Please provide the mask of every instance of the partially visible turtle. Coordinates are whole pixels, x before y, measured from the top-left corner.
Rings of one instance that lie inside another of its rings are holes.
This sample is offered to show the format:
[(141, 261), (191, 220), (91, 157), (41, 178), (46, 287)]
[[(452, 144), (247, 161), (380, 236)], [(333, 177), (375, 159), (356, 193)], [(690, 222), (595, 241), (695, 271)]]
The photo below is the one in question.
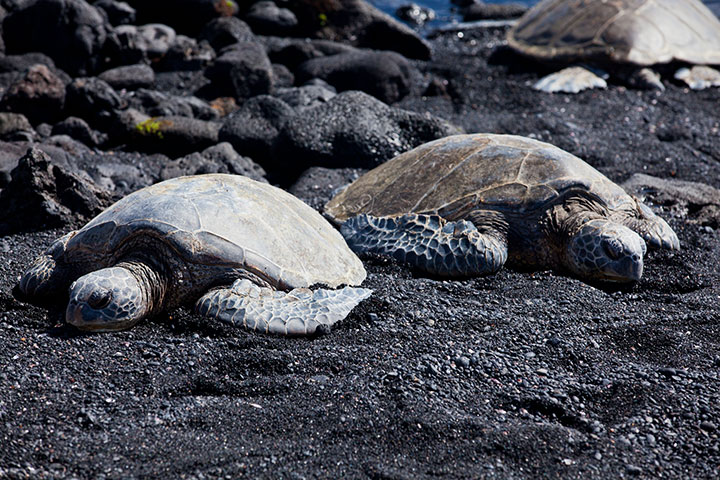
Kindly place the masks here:
[(476, 134), (451, 136), (427, 143), (396, 157), (363, 175), (327, 203), (326, 214), (337, 223), (351, 248), (358, 252), (373, 252), (390, 255), (428, 272), (443, 276), (466, 276), (495, 272), (506, 263), (524, 268), (552, 268), (568, 271), (582, 279), (616, 282), (636, 281), (641, 279), (646, 242), (652, 247), (679, 249), (678, 238), (669, 225), (646, 206), (579, 158), (547, 143), (512, 135)]
[(310, 292), (306, 287), (323, 285), (334, 288), (342, 284), (359, 285), (367, 275), (359, 259), (349, 249), (341, 236), (322, 216), (293, 196), (277, 188), (238, 175), (210, 174), (171, 179), (137, 191), (118, 201), (79, 230), (71, 232), (55, 241), (21, 278), (18, 289), (31, 300), (63, 295), (71, 290), (65, 321), (83, 330), (112, 331), (128, 328), (144, 318), (189, 302), (195, 302), (197, 312), (249, 329), (291, 335), (311, 334), (320, 325), (330, 325), (343, 318), (361, 301), (371, 295), (369, 289), (346, 287), (337, 290), (319, 289)]
[[(720, 85), (720, 72), (702, 64), (720, 64), (720, 21), (700, 0), (544, 0), (528, 11), (507, 34), (508, 44), (520, 53), (539, 60), (561, 64), (583, 63), (592, 65), (601, 70), (605, 69), (639, 87), (665, 89), (658, 74), (646, 67), (674, 62), (695, 67), (678, 69), (674, 78), (685, 81), (693, 90)], [(606, 87), (606, 81), (586, 68), (574, 66), (545, 77), (536, 83), (534, 88), (542, 91), (576, 93), (587, 88)]]

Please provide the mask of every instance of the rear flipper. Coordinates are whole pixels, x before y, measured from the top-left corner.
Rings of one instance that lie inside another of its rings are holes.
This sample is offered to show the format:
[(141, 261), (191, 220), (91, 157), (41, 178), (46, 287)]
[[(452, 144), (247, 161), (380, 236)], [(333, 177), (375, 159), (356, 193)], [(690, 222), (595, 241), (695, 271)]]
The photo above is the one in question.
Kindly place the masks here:
[(711, 87), (716, 87), (720, 86), (720, 72), (713, 68), (703, 65), (697, 65), (690, 68), (682, 68), (677, 71), (674, 76), (675, 78), (684, 82), (693, 90), (699, 90)]
[(341, 227), (341, 231), (351, 249), (357, 252), (372, 252), (388, 255), (432, 274), (444, 276), (471, 276), (495, 272), (503, 266), (507, 259), (507, 246), (500, 232), (496, 235), (479, 232), (471, 222), (465, 221), (449, 222), (437, 215), (425, 215), (409, 214), (398, 217), (377, 217), (361, 214), (346, 221)]
[(284, 335), (300, 336), (314, 333), (319, 325), (331, 326), (338, 321), (346, 317), (357, 304), (369, 297), (372, 291), (368, 289), (348, 287), (336, 290), (296, 288), (289, 292), (279, 291), (256, 285), (245, 278), (234, 282), (232, 287), (210, 291), (199, 299), (196, 304), (196, 313), (218, 319), (231, 324), (253, 330)]
[(599, 88), (606, 88), (607, 84), (605, 80), (591, 71), (583, 67), (577, 66), (572, 66), (546, 76), (542, 78), (533, 85), (534, 90), (543, 91), (549, 93), (577, 93), (586, 89)]

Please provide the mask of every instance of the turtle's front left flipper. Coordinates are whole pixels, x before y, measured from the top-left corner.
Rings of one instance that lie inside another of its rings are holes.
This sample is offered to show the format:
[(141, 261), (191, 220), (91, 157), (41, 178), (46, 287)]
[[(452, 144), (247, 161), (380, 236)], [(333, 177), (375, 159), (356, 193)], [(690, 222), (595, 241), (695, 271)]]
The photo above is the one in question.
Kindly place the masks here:
[(399, 217), (375, 217), (364, 213), (347, 220), (341, 227), (341, 231), (351, 249), (357, 252), (372, 252), (388, 255), (433, 274), (444, 276), (470, 276), (496, 272), (505, 264), (508, 255), (507, 246), (502, 234), (480, 233), (473, 223), (464, 220), (453, 222), (449, 222), (437, 215), (406, 214)]
[(346, 317), (357, 304), (369, 297), (372, 291), (368, 289), (349, 287), (333, 290), (323, 289), (311, 290), (304, 288), (297, 288), (288, 292), (278, 291), (265, 287), (261, 287), (245, 279), (238, 280), (229, 288), (212, 290), (200, 298), (196, 304), (196, 310), (199, 314), (218, 319), (231, 324), (253, 330), (284, 335), (308, 335), (314, 333), (319, 325), (331, 326), (338, 321)]

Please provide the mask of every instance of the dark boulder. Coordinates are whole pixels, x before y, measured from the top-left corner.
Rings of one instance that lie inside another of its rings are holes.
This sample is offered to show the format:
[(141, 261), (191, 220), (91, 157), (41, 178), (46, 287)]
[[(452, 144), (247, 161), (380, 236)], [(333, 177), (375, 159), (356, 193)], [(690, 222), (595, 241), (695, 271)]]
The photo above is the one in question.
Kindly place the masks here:
[(262, 0), (253, 4), (244, 16), (245, 20), (255, 33), (262, 35), (273, 35), (282, 36), (289, 35), (294, 33), (298, 24), (298, 19), (292, 11), (286, 8), (279, 8), (273, 1), (267, 0)]
[(211, 173), (225, 173), (243, 175), (258, 181), (267, 183), (265, 170), (250, 158), (239, 155), (228, 142), (223, 142), (206, 149), (201, 152), (195, 152), (167, 163), (161, 170), (160, 176), (163, 180), (185, 175), (193, 175)]
[(35, 132), (30, 123), (24, 115), (10, 112), (2, 112), (0, 115), (0, 140), (5, 141), (21, 141), (25, 142), (34, 140)]
[(327, 1), (305, 0), (289, 0), (288, 6), (295, 14), (298, 19), (298, 34), (303, 36), (351, 42), (354, 46), (380, 50), (393, 50), (409, 58), (427, 60), (431, 55), (429, 44), (422, 39), (412, 29), (379, 10), (363, 0), (345, 0)]
[(161, 22), (171, 26), (179, 32), (191, 36), (196, 36), (208, 22), (219, 17), (231, 17), (238, 12), (237, 2), (230, 0), (126, 0), (137, 12), (137, 22), (140, 24), (144, 23)]
[(385, 103), (393, 103), (403, 98), (410, 92), (411, 78), (413, 68), (405, 58), (397, 53), (388, 51), (373, 51), (359, 50), (311, 59), (300, 65), (295, 72), (297, 81), (301, 83), (315, 77), (323, 79), (335, 87), (338, 91), (353, 90), (360, 90), (374, 96)]
[(52, 123), (58, 119), (64, 106), (66, 94), (65, 83), (46, 66), (42, 64), (35, 64), (29, 68), (23, 77), (11, 85), (0, 100), (0, 109), (23, 114), (33, 123), (48, 122)]
[(92, 129), (83, 119), (76, 117), (69, 117), (64, 120), (55, 124), (52, 129), (51, 135), (66, 135), (81, 142), (90, 148), (99, 147), (107, 141), (107, 135)]
[(367, 170), (356, 168), (337, 168), (311, 167), (302, 173), (288, 191), (312, 207), (321, 212), (325, 204), (334, 196), (338, 189), (349, 184), (355, 180)]
[(261, 95), (252, 98), (243, 103), (239, 109), (225, 118), (223, 126), (219, 134), (220, 141), (229, 142), (240, 154), (249, 156), (263, 165), (271, 155), (274, 144), (280, 129), (285, 122), (294, 117), (295, 111), (283, 101), (269, 95)]
[(121, 66), (107, 70), (98, 75), (98, 78), (108, 83), (113, 89), (120, 90), (122, 89), (133, 90), (152, 87), (155, 81), (155, 74), (152, 68), (145, 64), (137, 64), (135, 65)]
[(201, 120), (214, 120), (220, 117), (218, 109), (214, 108), (204, 100), (194, 96), (186, 96), (172, 95), (155, 90), (145, 89), (140, 89), (133, 92), (127, 92), (123, 97), (129, 106), (138, 110), (149, 116), (181, 116), (200, 119)]
[(270, 93), (274, 85), (273, 69), (270, 61), (262, 45), (252, 42), (238, 42), (222, 51), (220, 55), (211, 66), (206, 69), (205, 74), (213, 83), (221, 95), (228, 95), (237, 98), (247, 98), (262, 94)]
[(284, 123), (277, 140), (274, 158), (279, 164), (278, 168), (299, 173), (311, 166), (372, 168), (401, 153), (428, 141), (461, 132), (458, 128), (441, 119), (391, 107), (362, 92), (348, 91), (339, 94), (324, 104), (305, 110), (291, 121)]
[(87, 175), (72, 171), (51, 161), (50, 157), (40, 149), (32, 148), (23, 156), (11, 174), (11, 181), (0, 193), (0, 235), (16, 231), (24, 231), (64, 226), (68, 224), (87, 221), (99, 213), (108, 205), (110, 198), (108, 193), (98, 188)]
[(306, 61), (311, 59), (325, 56), (358, 51), (354, 47), (342, 43), (325, 40), (292, 40), (283, 39), (279, 42), (273, 42), (268, 39), (277, 37), (263, 37), (265, 47), (271, 60), (275, 63), (280, 63), (288, 67), (289, 69), (294, 70), (301, 64)]
[(202, 150), (218, 143), (218, 133), (222, 125), (220, 123), (179, 116), (165, 116), (163, 117), (152, 117), (135, 124), (131, 133), (133, 147), (138, 150), (162, 153), (169, 156), (178, 156)]
[(58, 66), (72, 75), (86, 75), (94, 72), (102, 59), (99, 54), (105, 42), (110, 26), (106, 24), (104, 17), (98, 10), (83, 0), (37, 0), (23, 4), (18, 10), (8, 14), (3, 23), (3, 35), (7, 53), (43, 52), (52, 58)]
[(103, 130), (111, 117), (113, 111), (124, 107), (125, 103), (122, 99), (108, 83), (96, 77), (83, 77), (74, 79), (67, 87), (66, 94), (67, 105), (65, 110), (67, 114), (83, 118), (95, 127)]
[(297, 111), (299, 111), (326, 103), (337, 94), (333, 87), (318, 85), (304, 85), (299, 87), (282, 88), (277, 90), (275, 96), (286, 103)]
[(225, 47), (238, 42), (255, 42), (256, 38), (249, 26), (243, 21), (236, 17), (222, 17), (211, 20), (205, 27), (198, 37), (201, 40), (206, 40), (215, 50), (219, 50)]
[(93, 3), (93, 6), (104, 12), (110, 24), (114, 26), (135, 23), (136, 13), (135, 9), (125, 2), (113, 0), (99, 0)]
[(182, 35), (178, 35), (175, 40), (164, 55), (154, 64), (154, 68), (158, 71), (168, 71), (172, 72), (181, 71), (197, 71), (206, 68), (216, 57), (215, 51), (208, 42), (204, 41), (199, 42), (192, 38)]
[(175, 30), (165, 24), (147, 24), (142, 26), (128, 25), (122, 25), (114, 29), (108, 39), (106, 50), (112, 64), (117, 65), (125, 65), (155, 61), (165, 55), (177, 37)]

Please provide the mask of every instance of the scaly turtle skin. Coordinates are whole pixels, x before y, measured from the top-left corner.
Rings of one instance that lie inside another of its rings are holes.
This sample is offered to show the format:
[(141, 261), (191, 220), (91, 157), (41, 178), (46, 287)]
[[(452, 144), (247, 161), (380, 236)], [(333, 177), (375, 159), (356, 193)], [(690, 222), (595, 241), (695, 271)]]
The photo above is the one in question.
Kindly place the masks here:
[(451, 136), (428, 143), (400, 155), (362, 176), (325, 205), (326, 214), (341, 226), (341, 230), (352, 250), (387, 254), (434, 274), (448, 276), (464, 276), (495, 272), (506, 263), (525, 268), (552, 268), (568, 271), (583, 279), (619, 282), (640, 280), (647, 243), (655, 248), (679, 249), (678, 238), (666, 222), (639, 201), (582, 160), (552, 145), (520, 136), (485, 134)]
[(237, 175), (213, 174), (174, 178), (140, 190), (118, 201), (79, 230), (71, 232), (54, 242), (22, 277), (18, 288), (29, 300), (62, 295), (71, 289), (66, 315), (67, 322), (85, 330), (110, 331), (128, 328), (144, 318), (189, 302), (196, 302), (196, 311), (246, 328), (284, 334), (299, 335), (312, 333), (321, 324), (330, 325), (346, 316), (354, 306), (369, 295), (370, 291), (362, 288), (320, 289), (311, 291), (306, 288), (318, 284), (333, 288), (342, 284), (359, 285), (367, 275), (360, 261), (350, 250), (339, 233), (315, 211), (291, 195), (277, 188)]
[[(525, 55), (541, 60), (560, 63), (591, 63), (627, 76), (631, 72), (636, 74), (633, 80), (643, 86), (663, 89), (663, 84), (651, 70), (637, 68), (676, 61), (695, 65), (720, 64), (720, 22), (700, 0), (544, 0), (528, 11), (508, 33), (507, 38), (510, 46)], [(577, 67), (540, 79), (535, 88), (540, 90), (574, 92), (595, 86), (605, 86), (604, 80)], [(675, 76), (695, 89), (720, 85), (720, 73), (707, 67), (680, 70)]]

